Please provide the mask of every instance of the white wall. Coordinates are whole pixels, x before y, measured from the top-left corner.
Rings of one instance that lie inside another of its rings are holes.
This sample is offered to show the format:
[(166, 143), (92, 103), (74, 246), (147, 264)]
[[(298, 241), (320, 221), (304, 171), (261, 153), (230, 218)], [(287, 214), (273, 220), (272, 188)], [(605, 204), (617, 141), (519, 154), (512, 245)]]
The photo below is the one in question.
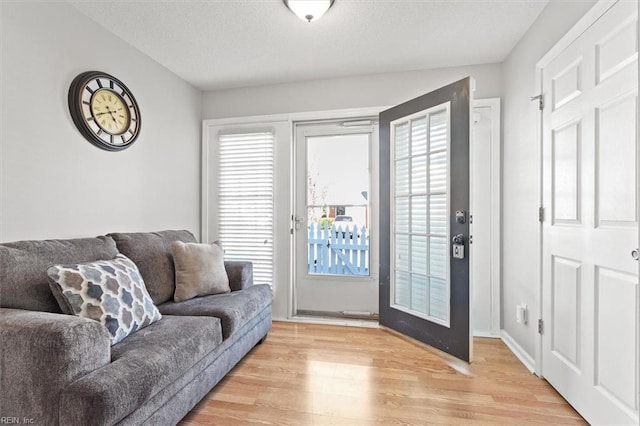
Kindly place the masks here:
[[(504, 91), (503, 114), (503, 250), (502, 327), (530, 357), (534, 359), (537, 334), (537, 317), (539, 296), (537, 238), (539, 233), (538, 210), (538, 200), (540, 177), (538, 160), (539, 144), (537, 139), (536, 102), (531, 102), (530, 97), (536, 95), (535, 68), (537, 62), (591, 7), (596, 1), (572, 1), (552, 0), (520, 41), (503, 64)], [(527, 325), (517, 323), (515, 317), (516, 305), (520, 303), (526, 303), (529, 309), (530, 319)]]
[[(146, 231), (173, 228), (187, 228), (199, 235), (201, 93), (155, 62), (81, 14), (64, 2), (36, 3), (1, 2), (1, 60), (0, 201), (0, 241), (91, 236), (114, 231)], [(109, 152), (96, 148), (82, 137), (72, 122), (67, 105), (67, 92), (72, 79), (79, 73), (88, 70), (100, 70), (111, 74), (122, 80), (135, 95), (141, 108), (142, 126), (140, 137), (130, 148), (120, 152)]]
[(203, 118), (207, 119), (283, 113), (317, 111), (384, 106), (389, 106), (409, 100), (439, 87), (471, 75), (476, 79), (477, 85), (475, 98), (501, 97), (502, 93), (501, 64), (496, 64), (470, 66), (351, 77), (224, 90), (220, 91), (205, 92), (203, 99)]

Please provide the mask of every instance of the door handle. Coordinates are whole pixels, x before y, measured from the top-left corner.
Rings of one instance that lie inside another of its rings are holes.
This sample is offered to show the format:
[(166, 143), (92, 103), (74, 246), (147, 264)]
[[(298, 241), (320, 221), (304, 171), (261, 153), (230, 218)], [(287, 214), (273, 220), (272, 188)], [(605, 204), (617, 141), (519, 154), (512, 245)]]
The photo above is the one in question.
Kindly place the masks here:
[(631, 256), (632, 256), (634, 260), (638, 261), (640, 257), (640, 253), (638, 248), (637, 248), (633, 250), (632, 249)]
[(453, 244), (462, 245), (464, 245), (465, 239), (464, 235), (462, 234), (456, 234), (452, 239)]
[(296, 230), (297, 230), (301, 229), (303, 220), (304, 219), (300, 216), (296, 215), (294, 218), (295, 225), (294, 225)]

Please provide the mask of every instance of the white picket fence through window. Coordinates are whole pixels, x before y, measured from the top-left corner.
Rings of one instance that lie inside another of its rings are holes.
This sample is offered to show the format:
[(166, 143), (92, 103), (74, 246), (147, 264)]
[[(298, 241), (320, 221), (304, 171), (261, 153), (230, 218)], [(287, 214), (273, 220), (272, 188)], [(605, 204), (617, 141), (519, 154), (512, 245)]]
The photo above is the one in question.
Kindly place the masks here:
[(368, 276), (370, 272), (369, 265), (369, 231), (365, 226), (359, 227), (355, 225), (337, 225), (330, 227), (328, 223), (322, 224), (312, 223), (308, 229), (308, 273), (313, 274), (352, 275)]

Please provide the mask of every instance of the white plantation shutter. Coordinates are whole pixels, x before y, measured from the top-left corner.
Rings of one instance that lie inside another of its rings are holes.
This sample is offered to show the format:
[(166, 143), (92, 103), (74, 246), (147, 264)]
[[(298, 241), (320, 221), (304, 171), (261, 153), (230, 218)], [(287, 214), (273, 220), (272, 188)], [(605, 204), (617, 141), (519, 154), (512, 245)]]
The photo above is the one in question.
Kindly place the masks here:
[(253, 262), (254, 282), (273, 284), (274, 240), (274, 148), (275, 135), (273, 131), (256, 131), (239, 133), (219, 134), (218, 167), (218, 236), (225, 250), (225, 258), (249, 260)]
[(393, 232), (392, 245), (393, 261), (392, 280), (393, 296), (392, 303), (394, 307), (439, 323), (449, 324), (449, 278), (448, 274), (449, 238), (447, 219), (449, 176), (448, 164), (449, 148), (449, 109), (444, 107), (437, 107), (393, 122), (391, 135), (393, 161), (392, 178), (392, 218)]

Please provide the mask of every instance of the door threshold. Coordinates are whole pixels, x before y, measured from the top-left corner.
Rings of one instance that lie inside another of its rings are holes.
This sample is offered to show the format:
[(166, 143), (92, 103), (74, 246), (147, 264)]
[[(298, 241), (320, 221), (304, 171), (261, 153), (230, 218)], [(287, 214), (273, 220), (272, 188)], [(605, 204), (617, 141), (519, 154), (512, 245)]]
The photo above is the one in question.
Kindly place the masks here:
[(377, 319), (364, 319), (340, 317), (334, 317), (322, 315), (298, 314), (287, 319), (286, 321), (293, 322), (308, 323), (330, 325), (369, 328), (378, 328), (379, 326)]
[(364, 320), (369, 320), (378, 321), (378, 314), (373, 312), (349, 311), (329, 311), (307, 310), (297, 310), (295, 315), (300, 316), (312, 317), (329, 318), (347, 319)]

